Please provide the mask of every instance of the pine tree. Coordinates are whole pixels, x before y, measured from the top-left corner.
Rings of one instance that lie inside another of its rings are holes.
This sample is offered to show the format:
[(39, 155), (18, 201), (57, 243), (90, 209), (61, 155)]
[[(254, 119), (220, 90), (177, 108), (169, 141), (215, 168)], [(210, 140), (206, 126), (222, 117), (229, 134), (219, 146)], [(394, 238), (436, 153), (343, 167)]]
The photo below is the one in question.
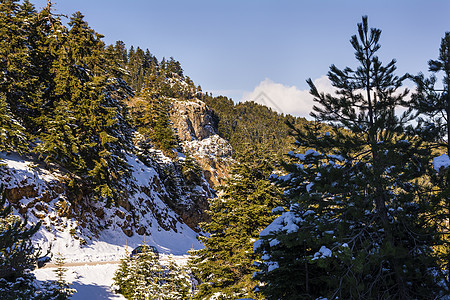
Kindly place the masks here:
[(33, 246), (30, 238), (40, 228), (40, 223), (32, 226), (27, 226), (27, 220), (23, 220), (19, 217), (11, 214), (11, 206), (6, 204), (6, 199), (2, 185), (0, 188), (1, 199), (0, 200), (0, 292), (2, 299), (34, 299), (37, 290), (34, 284), (34, 276), (31, 272), (33, 269), (38, 256), (37, 249)]
[[(429, 66), (429, 70), (434, 74), (427, 78), (422, 74), (412, 77), (417, 85), (417, 92), (412, 95), (415, 107), (420, 113), (425, 115), (427, 118), (421, 118), (420, 121), (423, 129), (422, 136), (427, 137), (433, 141), (437, 142), (437, 146), (446, 148), (447, 155), (450, 155), (450, 143), (444, 140), (450, 133), (450, 127), (448, 123), (450, 116), (450, 98), (449, 94), (450, 80), (450, 33), (446, 33), (441, 42), (439, 59), (428, 61)], [(443, 77), (442, 82), (443, 88), (438, 90), (435, 86), (437, 79), (436, 75), (434, 75), (439, 72), (443, 72)]]
[[(441, 209), (437, 213), (434, 219), (438, 224), (446, 242), (445, 246), (438, 250), (442, 255), (442, 261), (447, 273), (450, 269), (450, 209), (450, 169), (448, 166), (450, 151), (450, 143), (448, 139), (450, 131), (450, 125), (448, 121), (450, 117), (450, 33), (447, 32), (441, 42), (438, 60), (429, 60), (429, 70), (433, 74), (427, 79), (422, 73), (412, 78), (417, 83), (417, 90), (412, 96), (414, 106), (423, 117), (419, 118), (418, 134), (427, 141), (430, 147), (440, 153), (445, 153), (438, 157), (434, 158), (434, 161), (444, 160), (448, 163), (442, 167), (436, 163), (436, 170), (432, 170), (430, 176), (433, 183), (437, 188), (433, 194), (433, 196)], [(435, 87), (437, 80), (436, 74), (443, 74), (442, 83), (442, 90)], [(448, 277), (446, 283), (450, 290), (450, 282)]]
[(7, 152), (11, 152), (16, 151), (20, 153), (29, 151), (28, 144), (28, 140), (26, 134), (25, 128), (13, 117), (8, 107), (8, 105), (0, 93), (0, 152), (6, 151)]
[(128, 130), (125, 118), (122, 114), (124, 110), (122, 105), (112, 97), (112, 89), (114, 85), (108, 83), (108, 77), (104, 70), (102, 55), (104, 45), (100, 40), (102, 36), (89, 27), (82, 14), (78, 12), (73, 15), (69, 24), (69, 30), (59, 23), (55, 23), (56, 33), (54, 39), (56, 58), (53, 62), (54, 84), (53, 91), (55, 99), (53, 106), (53, 110), (49, 112), (45, 121), (44, 131), (40, 134), (41, 142), (35, 150), (44, 155), (47, 161), (55, 161), (77, 176), (81, 179), (72, 180), (71, 186), (78, 186), (88, 191), (94, 199), (103, 200), (109, 205), (117, 200), (123, 188), (124, 182), (130, 170), (124, 156), (124, 151), (131, 145), (127, 138)]
[(236, 299), (240, 297), (256, 297), (253, 290), (257, 283), (251, 277), (256, 268), (252, 263), (258, 256), (253, 253), (252, 246), (260, 231), (273, 220), (271, 210), (280, 204), (280, 195), (276, 187), (269, 182), (267, 178), (272, 170), (267, 159), (254, 157), (258, 154), (248, 152), (232, 170), (232, 177), (218, 190), (220, 197), (210, 199), (210, 206), (209, 215), (212, 221), (199, 225), (209, 235), (201, 239), (205, 248), (193, 252), (192, 268), (194, 275), (199, 281), (198, 289), (195, 294), (195, 299)]
[(127, 299), (131, 299), (140, 300), (144, 299), (167, 300), (172, 300), (179, 299), (184, 300), (191, 299), (190, 290), (190, 281), (185, 268), (177, 266), (170, 257), (167, 266), (161, 264), (157, 256), (144, 245), (143, 252), (131, 257), (128, 256), (121, 260), (121, 263), (113, 279), (115, 285), (119, 288), (117, 292), (121, 294)]
[(64, 267), (65, 263), (65, 259), (62, 254), (58, 252), (55, 259), (55, 264), (57, 267), (54, 271), (56, 274), (57, 278), (56, 283), (58, 287), (58, 295), (56, 299), (61, 300), (69, 299), (71, 295), (73, 295), (76, 291), (75, 289), (69, 288), (70, 284), (65, 280), (65, 273), (66, 273), (68, 269)]
[(367, 17), (363, 17), (362, 23), (358, 24), (358, 34), (350, 39), (360, 66), (355, 70), (348, 67), (342, 71), (332, 64), (328, 76), (336, 90), (334, 94), (320, 93), (309, 78), (311, 92), (318, 104), (311, 115), (321, 122), (327, 122), (332, 129), (324, 134), (322, 123), (306, 125), (306, 132), (295, 130), (298, 145), (313, 148), (302, 154), (289, 152), (292, 162), (285, 167), (289, 173), (278, 180), (285, 187), (289, 205), (261, 234), (254, 246), (255, 250), (263, 255), (258, 277), (264, 284), (259, 288), (268, 299), (315, 299), (321, 297), (332, 299), (435, 299), (440, 293), (441, 271), (432, 247), (443, 243), (435, 225), (429, 222), (436, 208), (425, 175), (430, 167), (430, 152), (419, 137), (404, 134), (408, 122), (414, 117), (410, 110), (400, 116), (396, 115), (395, 109), (407, 103), (405, 99), (407, 91), (399, 91), (405, 76), (399, 77), (395, 75), (395, 59), (384, 66), (375, 54), (380, 49), (379, 41), (381, 30), (368, 27)]

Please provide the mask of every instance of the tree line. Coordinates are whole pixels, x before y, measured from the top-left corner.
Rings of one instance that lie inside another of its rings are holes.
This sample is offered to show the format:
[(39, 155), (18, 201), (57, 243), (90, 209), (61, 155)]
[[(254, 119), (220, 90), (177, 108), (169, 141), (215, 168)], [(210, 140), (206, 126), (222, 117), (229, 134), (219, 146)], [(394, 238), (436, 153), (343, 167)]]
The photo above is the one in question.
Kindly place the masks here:
[[(102, 35), (91, 29), (80, 12), (74, 13), (66, 27), (52, 9), (52, 4), (38, 12), (29, 1), (0, 0), (0, 67), (3, 77), (0, 83), (0, 151), (26, 153), (35, 152), (51, 167), (56, 163), (69, 173), (69, 188), (111, 206), (120, 198), (131, 172), (125, 153), (134, 149), (129, 137), (138, 132), (166, 152), (177, 146), (177, 140), (168, 120), (169, 100), (201, 98), (216, 111), (219, 133), (233, 143), (238, 161), (218, 198), (210, 199), (210, 221), (201, 226), (208, 235), (202, 239), (206, 248), (194, 252), (191, 263), (192, 273), (200, 281), (194, 298), (201, 299), (235, 299), (242, 297), (277, 299), (433, 299), (448, 293), (449, 231), (449, 199), (448, 136), (450, 65), (450, 33), (442, 39), (439, 58), (428, 62), (432, 75), (396, 75), (395, 59), (384, 65), (377, 57), (381, 29), (369, 28), (367, 17), (363, 18), (351, 40), (359, 66), (355, 69), (331, 66), (328, 75), (336, 94), (321, 93), (309, 79), (310, 91), (317, 103), (312, 112), (315, 122), (275, 114), (268, 109), (253, 103), (233, 104), (230, 99), (206, 95), (184, 74), (179, 63), (173, 59), (158, 61), (149, 51), (131, 47), (128, 51), (122, 42), (107, 46), (102, 41)], [(34, 250), (26, 243), (38, 227), (25, 228), (24, 223), (11, 219), (9, 207), (2, 203), (2, 233), (14, 233), (13, 245), (24, 244), (16, 253), (28, 257), (24, 266), (1, 277), (1, 288), (14, 290), (27, 273)], [(417, 88), (412, 94), (401, 86), (408, 77), (416, 83)], [(443, 89), (436, 89), (436, 74), (443, 74)], [(406, 110), (401, 115), (396, 110), (401, 107)], [(268, 116), (268, 122), (256, 116)]]
[[(195, 299), (437, 299), (449, 294), (449, 181), (448, 134), (450, 66), (450, 33), (446, 33), (441, 43), (439, 59), (428, 62), (431, 75), (396, 75), (395, 59), (383, 64), (377, 56), (381, 30), (369, 27), (367, 17), (363, 17), (351, 41), (358, 64), (357, 68), (331, 66), (327, 76), (335, 89), (335, 94), (327, 94), (318, 90), (311, 79), (307, 80), (316, 103), (311, 114), (315, 121), (306, 123), (300, 128), (288, 122), (295, 139), (296, 150), (287, 152), (282, 169), (263, 172), (264, 152), (259, 149), (240, 161), (219, 197), (210, 201), (211, 222), (202, 225), (208, 236), (202, 239), (206, 248), (194, 252), (192, 263), (193, 273), (201, 281)], [(412, 79), (418, 86), (412, 93), (401, 86), (406, 79)], [(436, 73), (443, 76), (443, 89), (436, 88)]]

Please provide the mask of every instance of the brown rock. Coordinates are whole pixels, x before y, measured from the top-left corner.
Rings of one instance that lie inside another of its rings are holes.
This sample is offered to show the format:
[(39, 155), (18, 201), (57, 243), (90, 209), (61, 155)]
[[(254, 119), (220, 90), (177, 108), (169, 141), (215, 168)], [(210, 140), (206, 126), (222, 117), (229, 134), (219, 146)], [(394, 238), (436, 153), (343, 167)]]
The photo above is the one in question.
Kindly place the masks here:
[(23, 198), (34, 198), (38, 196), (38, 192), (35, 189), (35, 185), (27, 185), (25, 186), (12, 188), (10, 189), (5, 189), (5, 193), (6, 199), (10, 202), (15, 204), (16, 203)]
[(211, 113), (205, 103), (199, 100), (189, 101), (180, 101), (176, 100), (172, 102), (172, 109), (170, 113), (170, 119), (177, 131), (180, 141), (190, 141), (194, 139), (201, 140), (215, 133), (213, 127)]
[(129, 211), (131, 210), (131, 206), (128, 200), (128, 198), (124, 197), (122, 197), (118, 202), (119, 206), (124, 208), (125, 210)]
[(122, 219), (124, 219), (125, 215), (126, 214), (122, 211), (118, 209), (115, 211), (115, 215)]
[(96, 217), (100, 219), (104, 219), (103, 218), (105, 214), (105, 213), (102, 207), (98, 208), (97, 208), (95, 212)]
[(121, 227), (123, 232), (129, 237), (131, 237), (133, 235), (133, 231), (128, 225), (126, 221), (123, 226), (124, 227)]
[(144, 235), (146, 232), (145, 228), (142, 226), (140, 227), (139, 227), (137, 231), (136, 230), (137, 234), (142, 235)]
[(43, 219), (45, 218), (46, 214), (46, 213), (38, 211), (32, 210), (33, 215), (34, 215), (38, 218), (42, 220)]

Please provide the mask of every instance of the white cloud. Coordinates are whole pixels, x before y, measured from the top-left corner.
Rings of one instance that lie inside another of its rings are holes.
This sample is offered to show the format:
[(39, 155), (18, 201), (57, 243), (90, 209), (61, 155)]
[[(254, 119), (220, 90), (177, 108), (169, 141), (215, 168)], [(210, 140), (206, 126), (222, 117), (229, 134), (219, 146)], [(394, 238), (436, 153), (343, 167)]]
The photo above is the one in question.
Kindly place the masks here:
[[(281, 113), (311, 118), (308, 116), (312, 109), (314, 103), (313, 98), (309, 93), (309, 89), (305, 90), (301, 90), (294, 86), (287, 86), (280, 83), (276, 83), (266, 77), (252, 92), (244, 92), (242, 99), (244, 101), (253, 101), (257, 103), (265, 105)], [(326, 76), (323, 76), (313, 81), (320, 92), (330, 93), (334, 90)]]

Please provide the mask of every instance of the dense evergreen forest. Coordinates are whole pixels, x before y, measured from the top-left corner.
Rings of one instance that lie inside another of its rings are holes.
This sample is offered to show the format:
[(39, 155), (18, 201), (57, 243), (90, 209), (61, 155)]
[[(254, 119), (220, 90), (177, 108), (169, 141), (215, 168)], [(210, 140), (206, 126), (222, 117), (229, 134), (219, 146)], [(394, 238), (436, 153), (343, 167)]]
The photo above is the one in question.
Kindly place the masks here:
[[(437, 299), (449, 293), (449, 190), (449, 133), (450, 33), (442, 39), (439, 59), (429, 61), (431, 75), (396, 75), (395, 59), (384, 65), (377, 57), (381, 30), (369, 27), (367, 17), (363, 17), (351, 41), (359, 67), (355, 69), (331, 66), (328, 76), (337, 94), (323, 94), (309, 79), (310, 90), (316, 102), (312, 115), (316, 121), (280, 114), (253, 102), (235, 103), (230, 99), (205, 93), (184, 73), (180, 63), (173, 58), (159, 60), (147, 50), (117, 42), (113, 45), (105, 45), (100, 34), (90, 27), (80, 12), (73, 13), (66, 26), (64, 17), (54, 13), (51, 2), (39, 12), (29, 1), (0, 0), (0, 151), (17, 153), (42, 160), (48, 169), (65, 170), (74, 206), (82, 198), (107, 206), (117, 205), (129, 185), (130, 169), (126, 153), (138, 152), (137, 147), (155, 147), (170, 156), (182, 149), (169, 118), (172, 101), (203, 100), (213, 112), (217, 132), (232, 145), (236, 162), (226, 183), (218, 188), (219, 196), (209, 200), (209, 221), (202, 224), (204, 249), (193, 251), (189, 266), (198, 283), (194, 291), (189, 289), (188, 271), (172, 265), (167, 269), (159, 264), (151, 254), (124, 260), (116, 277), (123, 294), (130, 299), (154, 298), (154, 290), (160, 291), (159, 298), (166, 297), (163, 287), (171, 291), (171, 299), (236, 299), (250, 297), (256, 299)], [(0, 202), (0, 290), (5, 299), (67, 299), (70, 295), (66, 283), (40, 290), (33, 284), (32, 270), (39, 254), (29, 240), (40, 225), (30, 226), (12, 213), (3, 196)], [(412, 79), (418, 87), (411, 93), (401, 87), (406, 79)], [(435, 88), (436, 74), (443, 75), (443, 90)], [(136, 265), (147, 272), (136, 272)], [(405, 112), (400, 115), (396, 110), (401, 107)]]

